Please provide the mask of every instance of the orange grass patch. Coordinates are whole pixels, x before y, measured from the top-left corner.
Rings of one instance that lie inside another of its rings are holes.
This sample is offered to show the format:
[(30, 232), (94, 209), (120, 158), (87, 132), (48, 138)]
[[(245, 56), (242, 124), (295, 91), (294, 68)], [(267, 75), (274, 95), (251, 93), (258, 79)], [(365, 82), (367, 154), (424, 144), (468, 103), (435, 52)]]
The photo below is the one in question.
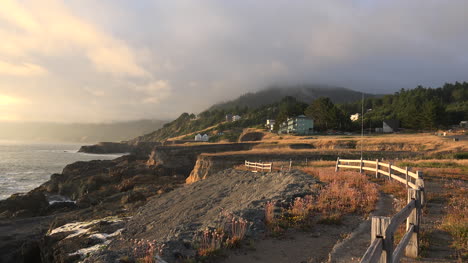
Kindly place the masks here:
[(329, 216), (338, 214), (343, 215), (347, 213), (356, 213), (365, 214), (370, 212), (373, 210), (378, 199), (378, 189), (376, 184), (369, 182), (366, 176), (357, 172), (341, 171), (343, 172), (335, 172), (333, 168), (304, 168), (303, 170), (318, 178), (320, 181), (328, 183), (320, 192), (316, 199), (315, 209), (320, 212)]

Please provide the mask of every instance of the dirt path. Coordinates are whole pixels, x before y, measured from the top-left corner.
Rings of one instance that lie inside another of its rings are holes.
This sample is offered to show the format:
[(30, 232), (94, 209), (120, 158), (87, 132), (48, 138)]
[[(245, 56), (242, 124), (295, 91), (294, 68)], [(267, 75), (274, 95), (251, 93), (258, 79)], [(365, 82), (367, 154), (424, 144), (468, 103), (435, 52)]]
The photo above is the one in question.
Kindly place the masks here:
[[(278, 263), (287, 262), (296, 263), (305, 262), (309, 263), (322, 262), (338, 262), (342, 263), (353, 262), (359, 262), (359, 258), (363, 255), (370, 241), (370, 220), (363, 221), (359, 216), (346, 216), (342, 225), (314, 225), (312, 231), (308, 232), (303, 232), (295, 230), (290, 231), (281, 239), (269, 237), (255, 241), (250, 247), (228, 252), (227, 259), (222, 262), (229, 263), (236, 263), (243, 262), (250, 263), (267, 262)], [(388, 195), (382, 194), (374, 212), (372, 214), (378, 216), (387, 216), (392, 214), (392, 206), (393, 198)]]
[[(370, 243), (370, 233), (371, 223), (370, 218), (364, 221), (353, 231), (349, 237), (343, 240), (336, 244), (330, 253), (329, 262), (338, 263), (359, 262), (360, 258), (365, 252)], [(391, 216), (393, 212), (393, 197), (382, 193), (376, 207), (375, 211), (372, 212), (371, 216)]]
[(308, 262), (306, 263), (324, 262), (328, 261), (329, 253), (337, 242), (359, 225), (360, 219), (356, 216), (349, 216), (344, 219), (345, 223), (341, 225), (315, 225), (311, 231), (305, 232), (293, 229), (288, 231), (281, 239), (272, 237), (267, 237), (263, 239), (257, 240), (249, 247), (241, 249), (228, 251), (227, 259), (223, 263), (257, 263), (261, 262), (278, 263), (282, 263), (286, 262), (295, 263)]
[(444, 192), (449, 190), (444, 188), (444, 185), (452, 179), (432, 176), (427, 176), (425, 179), (425, 187), (429, 197), (426, 206), (423, 210), (422, 225), (421, 224), (422, 234), (421, 236), (422, 240), (420, 244), (421, 248), (421, 257), (415, 260), (406, 258), (401, 262), (463, 262), (457, 259), (457, 252), (450, 245), (453, 241), (451, 235), (447, 232), (439, 228), (445, 215), (444, 207), (447, 207), (447, 201), (444, 197)]

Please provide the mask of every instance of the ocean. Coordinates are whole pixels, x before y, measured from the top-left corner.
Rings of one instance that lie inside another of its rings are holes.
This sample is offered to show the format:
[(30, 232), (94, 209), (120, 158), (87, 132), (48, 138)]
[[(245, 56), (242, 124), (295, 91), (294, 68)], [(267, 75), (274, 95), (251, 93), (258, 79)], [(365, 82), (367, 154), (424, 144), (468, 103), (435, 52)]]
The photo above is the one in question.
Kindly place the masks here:
[(24, 193), (29, 191), (49, 180), (51, 174), (56, 173), (61, 173), (64, 167), (68, 164), (78, 161), (83, 161), (113, 159), (123, 154), (86, 154), (77, 152), (82, 144), (50, 143), (26, 143), (18, 142), (0, 141), (0, 201), (15, 193)]

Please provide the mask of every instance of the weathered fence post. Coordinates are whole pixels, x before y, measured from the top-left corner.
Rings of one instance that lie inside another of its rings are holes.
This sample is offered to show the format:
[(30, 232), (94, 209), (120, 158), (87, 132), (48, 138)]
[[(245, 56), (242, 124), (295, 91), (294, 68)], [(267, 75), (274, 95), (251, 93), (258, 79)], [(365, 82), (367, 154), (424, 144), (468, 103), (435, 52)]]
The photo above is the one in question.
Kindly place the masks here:
[(290, 159), (289, 170), (290, 171), (291, 171), (292, 165), (292, 159)]
[(425, 193), (424, 184), (423, 173), (421, 171), (417, 171), (416, 173), (418, 178), (415, 180), (415, 184), (419, 189), (421, 192), (420, 198), (421, 197), (420, 201), (422, 206), (425, 205)]
[(306, 168), (308, 164), (308, 160), (306, 156), (305, 163)]
[(408, 178), (409, 180), (408, 175), (408, 168), (406, 165), (405, 169), (406, 183), (406, 188), (408, 189), (409, 188), (408, 183)]
[(392, 177), (392, 164), (393, 163), (389, 162), (389, 179), (393, 178)]
[(391, 242), (386, 242), (387, 238), (385, 234), (387, 228), (390, 223), (390, 217), (374, 216), (373, 218), (372, 216), (371, 227), (371, 243), (377, 238), (383, 238), (383, 250), (380, 258), (379, 263), (391, 263), (392, 261), (392, 255), (393, 251), (392, 247), (393, 243), (392, 243), (390, 248), (386, 243), (390, 243)]
[(360, 173), (364, 172), (363, 171), (362, 166), (363, 168), (363, 160), (361, 156), (360, 163)]
[(339, 159), (340, 159), (338, 156), (336, 164), (335, 172), (338, 172), (339, 170)]
[(379, 178), (379, 159), (376, 159), (376, 178)]
[(408, 189), (408, 203), (415, 199), (415, 207), (407, 219), (406, 230), (408, 231), (411, 225), (414, 225), (414, 230), (406, 247), (405, 252), (405, 256), (412, 258), (418, 258), (418, 250), (419, 246), (418, 237), (420, 223), (421, 211), (421, 191), (416, 189)]

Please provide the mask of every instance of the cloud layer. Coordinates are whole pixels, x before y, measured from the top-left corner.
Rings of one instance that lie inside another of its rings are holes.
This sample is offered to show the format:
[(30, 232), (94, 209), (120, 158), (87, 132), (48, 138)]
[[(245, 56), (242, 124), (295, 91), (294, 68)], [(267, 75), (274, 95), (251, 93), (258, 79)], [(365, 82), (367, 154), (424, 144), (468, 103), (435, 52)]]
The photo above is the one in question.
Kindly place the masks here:
[(198, 112), (212, 104), (273, 83), (319, 83), (342, 86), (368, 92), (383, 93), (419, 85), (438, 86), (446, 82), (467, 80), (468, 54), (467, 15), (468, 3), (462, 0), (372, 1), (365, 0), (345, 1), (243, 1), (187, 0), (167, 1), (145, 0), (140, 1), (106, 0), (97, 2), (92, 0), (71, 1), (57, 0), (3, 0), (0, 9), (0, 113), (0, 120), (96, 121), (123, 120), (141, 118), (172, 118), (184, 111)]

